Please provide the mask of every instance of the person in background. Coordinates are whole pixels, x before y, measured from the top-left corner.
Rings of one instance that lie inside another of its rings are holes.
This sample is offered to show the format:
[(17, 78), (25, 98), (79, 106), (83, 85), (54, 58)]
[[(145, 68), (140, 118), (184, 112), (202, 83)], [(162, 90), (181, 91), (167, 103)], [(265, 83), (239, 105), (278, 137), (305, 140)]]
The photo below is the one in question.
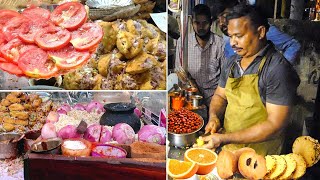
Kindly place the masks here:
[[(270, 25), (270, 27), (266, 35), (267, 39), (268, 40), (269, 40), (274, 44), (276, 49), (281, 52), (284, 56), (291, 64), (295, 64), (296, 60), (298, 59), (299, 53), (301, 46), (299, 42), (291, 36), (279, 30), (276, 26), (268, 24)], [(227, 32), (227, 28), (226, 17), (227, 15), (230, 11), (232, 7), (238, 4), (238, 0), (225, 0), (224, 3), (222, 12), (218, 14), (218, 20), (217, 22), (220, 29), (223, 33), (223, 38), (225, 42), (225, 54), (226, 58), (230, 58), (232, 56), (236, 54), (230, 45), (230, 39)]]
[[(267, 19), (253, 7), (248, 5), (240, 4), (233, 7), (227, 17), (228, 25), (227, 29), (230, 36), (230, 43), (236, 53), (236, 55), (226, 62), (222, 70), (219, 83), (211, 102), (209, 114), (209, 121), (205, 129), (206, 133), (211, 132), (211, 135), (202, 138), (206, 143), (203, 147), (210, 148), (216, 148), (223, 144), (223, 149), (234, 150), (244, 147), (249, 147), (254, 149), (259, 155), (276, 154), (280, 154), (284, 140), (284, 131), (287, 124), (291, 108), (296, 98), (296, 91), (300, 81), (299, 77), (293, 67), (274, 46), (266, 37), (269, 26)], [(224, 134), (217, 133), (221, 123), (220, 120), (223, 120)]]
[[(212, 24), (211, 13), (209, 7), (203, 4), (198, 4), (193, 8), (192, 15), (192, 26), (195, 31), (188, 35), (188, 49), (183, 49), (188, 51), (187, 71), (195, 81), (201, 94), (203, 95), (205, 104), (209, 106), (211, 98), (218, 84), (219, 79), (221, 71), (221, 64), (225, 61), (224, 52), (224, 43), (222, 38), (216, 35), (209, 30)], [(179, 38), (177, 43), (176, 52), (175, 64), (175, 68), (182, 66), (181, 52), (181, 38)]]

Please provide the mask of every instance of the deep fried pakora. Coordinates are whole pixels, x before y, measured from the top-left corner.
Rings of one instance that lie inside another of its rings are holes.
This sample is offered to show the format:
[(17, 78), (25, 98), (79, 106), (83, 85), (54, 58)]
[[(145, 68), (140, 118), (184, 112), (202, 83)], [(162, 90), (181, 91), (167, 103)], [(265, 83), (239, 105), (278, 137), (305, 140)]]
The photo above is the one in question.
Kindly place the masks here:
[(131, 60), (127, 62), (126, 72), (130, 74), (137, 74), (142, 73), (150, 69), (154, 66), (156, 60), (155, 60), (154, 56), (148, 54), (144, 52), (142, 54), (141, 52), (138, 56)]

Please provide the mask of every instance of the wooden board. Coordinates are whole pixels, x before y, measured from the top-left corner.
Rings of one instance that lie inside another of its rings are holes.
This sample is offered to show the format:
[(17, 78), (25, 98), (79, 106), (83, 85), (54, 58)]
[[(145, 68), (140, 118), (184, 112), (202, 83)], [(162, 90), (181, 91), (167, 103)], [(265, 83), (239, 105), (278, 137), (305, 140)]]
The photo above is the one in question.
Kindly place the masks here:
[(166, 178), (166, 166), (165, 161), (151, 162), (148, 161), (144, 162), (138, 161), (134, 159), (128, 158), (121, 159), (109, 158), (87, 157), (70, 157), (59, 155), (43, 154), (27, 153), (24, 158), (24, 168), (25, 180), (42, 180), (44, 179), (48, 180), (52, 179), (57, 180), (68, 180), (75, 179), (79, 180), (112, 179), (123, 179), (138, 180), (145, 179), (162, 180)]

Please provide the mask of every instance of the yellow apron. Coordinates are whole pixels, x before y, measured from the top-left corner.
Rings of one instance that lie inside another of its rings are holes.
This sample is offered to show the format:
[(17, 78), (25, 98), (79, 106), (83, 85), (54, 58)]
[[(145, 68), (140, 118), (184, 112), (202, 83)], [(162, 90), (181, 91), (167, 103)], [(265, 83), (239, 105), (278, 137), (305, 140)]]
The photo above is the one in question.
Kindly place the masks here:
[[(258, 86), (259, 76), (262, 69), (265, 63), (267, 57), (264, 56), (259, 65), (258, 73), (254, 74), (243, 75), (242, 77), (237, 78), (233, 78), (232, 73), (231, 73), (235, 63), (232, 66), (226, 84), (225, 90), (228, 103), (226, 110), (224, 122), (224, 126), (226, 133), (230, 133), (239, 131), (250, 127), (256, 124), (267, 120), (267, 112), (265, 106), (261, 100)], [(283, 133), (275, 139), (259, 143), (245, 144), (229, 144), (224, 146), (223, 149), (227, 149), (232, 151), (239, 149), (243, 147), (249, 147), (255, 149), (256, 152), (261, 155), (274, 154), (280, 154), (282, 148), (284, 137)]]

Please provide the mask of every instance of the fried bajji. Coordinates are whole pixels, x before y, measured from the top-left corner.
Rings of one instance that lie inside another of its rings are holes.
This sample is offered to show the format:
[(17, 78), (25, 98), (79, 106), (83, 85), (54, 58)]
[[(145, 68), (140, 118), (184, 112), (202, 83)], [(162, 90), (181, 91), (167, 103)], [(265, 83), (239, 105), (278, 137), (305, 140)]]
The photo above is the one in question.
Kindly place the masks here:
[(9, 123), (14, 124), (15, 123), (15, 119), (14, 119), (9, 116), (5, 116), (4, 118), (3, 116), (3, 122), (5, 123)]
[(131, 75), (127, 74), (120, 74), (122, 75), (118, 75), (117, 78), (116, 83), (114, 88), (116, 89), (114, 90), (137, 90), (139, 87), (136, 81)]
[(116, 45), (117, 36), (117, 32), (114, 28), (114, 22), (101, 22), (98, 24), (102, 27), (104, 34), (102, 41), (102, 42), (104, 49), (104, 53), (107, 53), (113, 50)]
[(7, 95), (6, 99), (12, 103), (19, 103), (22, 101), (14, 94), (11, 93)]
[(1, 101), (1, 105), (7, 107), (12, 104), (9, 100), (5, 99), (2, 99)]
[(134, 59), (127, 62), (126, 72), (130, 74), (137, 74), (142, 73), (152, 68), (154, 65), (156, 61), (154, 57), (154, 56), (148, 54), (144, 52), (135, 57)]
[(28, 125), (28, 121), (27, 120), (23, 120), (17, 119), (19, 120), (15, 120), (15, 124), (18, 125), (27, 126)]
[(142, 51), (143, 45), (143, 40), (137, 36), (132, 34), (132, 33), (125, 31), (120, 31), (117, 36), (117, 42), (116, 42), (118, 50), (128, 59), (130, 59), (136, 56)]
[(23, 105), (22, 104), (14, 103), (15, 104), (11, 104), (9, 107), (9, 110), (12, 111), (23, 111), (25, 109)]
[(29, 112), (25, 111), (10, 111), (10, 116), (14, 118), (25, 120), (29, 118)]
[(8, 111), (8, 107), (1, 105), (0, 106), (0, 112), (4, 112)]
[(8, 123), (3, 123), (3, 127), (7, 132), (12, 131), (16, 128), (15, 127), (14, 124)]

